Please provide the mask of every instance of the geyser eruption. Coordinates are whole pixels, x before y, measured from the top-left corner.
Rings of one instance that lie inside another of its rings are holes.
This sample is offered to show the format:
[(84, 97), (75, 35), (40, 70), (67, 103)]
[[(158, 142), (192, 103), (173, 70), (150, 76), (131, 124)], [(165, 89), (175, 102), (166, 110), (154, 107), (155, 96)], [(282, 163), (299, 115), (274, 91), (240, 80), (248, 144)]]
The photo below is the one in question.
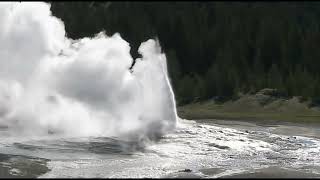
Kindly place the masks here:
[(85, 38), (77, 40), (73, 40), (66, 37), (63, 22), (51, 15), (50, 4), (39, 2), (32, 3), (28, 2), (20, 2), (0, 3), (0, 126), (7, 126), (10, 133), (17, 135), (41, 135), (52, 133), (74, 136), (119, 136), (136, 132), (145, 135), (161, 134), (175, 127), (177, 116), (173, 92), (168, 79), (165, 54), (161, 53), (159, 44), (154, 40), (149, 40), (141, 44), (138, 52), (143, 56), (137, 60), (131, 72), (129, 69), (133, 61), (130, 52), (130, 45), (117, 34), (109, 37), (102, 32), (93, 38)]

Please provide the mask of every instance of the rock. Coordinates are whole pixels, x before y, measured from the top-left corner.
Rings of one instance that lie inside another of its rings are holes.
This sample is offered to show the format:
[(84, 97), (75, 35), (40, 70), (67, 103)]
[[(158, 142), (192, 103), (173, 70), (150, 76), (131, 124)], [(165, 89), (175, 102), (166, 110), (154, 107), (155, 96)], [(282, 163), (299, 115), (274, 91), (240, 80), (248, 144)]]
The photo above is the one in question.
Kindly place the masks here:
[(284, 97), (285, 95), (283, 93), (276, 89), (264, 88), (266, 89), (263, 89), (257, 92), (256, 94), (258, 94), (274, 97)]
[(276, 89), (275, 89), (266, 88), (259, 91), (254, 95), (254, 99), (261, 105), (263, 106), (268, 104), (280, 98), (286, 98), (286, 95), (278, 90)]
[(188, 169), (185, 169), (178, 172), (192, 172), (192, 170), (187, 168)]
[(220, 149), (230, 149), (230, 147), (226, 146), (219, 145), (214, 143), (211, 143), (207, 145)]

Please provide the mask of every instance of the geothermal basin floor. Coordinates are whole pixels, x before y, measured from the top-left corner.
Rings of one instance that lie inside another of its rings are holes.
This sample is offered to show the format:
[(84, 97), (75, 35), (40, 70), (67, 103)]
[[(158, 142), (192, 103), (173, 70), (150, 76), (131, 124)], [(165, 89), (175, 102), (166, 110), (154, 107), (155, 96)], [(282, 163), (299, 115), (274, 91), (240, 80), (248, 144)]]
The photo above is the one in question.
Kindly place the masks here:
[(312, 126), (305, 126), (294, 124), (285, 124), (271, 125), (248, 122), (213, 120), (194, 121), (188, 120), (180, 120), (175, 131), (166, 135), (156, 142), (135, 142), (106, 137), (69, 138), (56, 136), (40, 137), (14, 137), (7, 135), (5, 128), (0, 129), (0, 177), (43, 177), (47, 178), (60, 177), (85, 177), (128, 178), (148, 178), (165, 177), (188, 178), (247, 177), (320, 177), (320, 127)]

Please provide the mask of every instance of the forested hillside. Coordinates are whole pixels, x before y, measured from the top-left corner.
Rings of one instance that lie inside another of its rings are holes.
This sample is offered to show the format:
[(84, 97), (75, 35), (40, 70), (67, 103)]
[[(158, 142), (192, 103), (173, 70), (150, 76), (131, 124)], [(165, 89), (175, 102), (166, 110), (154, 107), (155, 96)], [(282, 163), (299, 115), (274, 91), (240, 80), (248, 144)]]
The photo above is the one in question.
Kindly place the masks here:
[(62, 19), (65, 23), (67, 33), (70, 38), (77, 38), (92, 36), (104, 29), (108, 36), (118, 31), (124, 39), (130, 42), (133, 57), (137, 57), (137, 49), (141, 42), (151, 38), (158, 37), (163, 50), (167, 54), (170, 76), (177, 99), (180, 104), (188, 103), (197, 100), (203, 100), (215, 97), (224, 97), (231, 98), (236, 96), (238, 92), (248, 93), (255, 92), (264, 88), (275, 88), (281, 91), (285, 96), (300, 96), (316, 99), (320, 97), (320, 2), (52, 2), (51, 8), (54, 15)]

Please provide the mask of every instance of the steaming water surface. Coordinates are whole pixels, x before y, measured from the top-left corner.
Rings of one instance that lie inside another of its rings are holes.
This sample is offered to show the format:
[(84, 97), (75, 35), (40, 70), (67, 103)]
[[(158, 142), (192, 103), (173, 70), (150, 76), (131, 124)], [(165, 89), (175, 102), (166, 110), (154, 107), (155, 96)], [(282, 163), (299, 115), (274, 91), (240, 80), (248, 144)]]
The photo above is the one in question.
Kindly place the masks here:
[[(2, 166), (7, 166), (12, 176), (19, 176), (62, 177), (168, 177), (296, 177), (320, 177), (320, 141), (319, 137), (320, 127), (307, 127), (291, 125), (284, 125), (264, 126), (251, 123), (245, 123), (225, 121), (209, 120), (205, 122), (195, 122), (181, 119), (176, 130), (153, 142), (142, 139), (138, 141), (123, 140), (118, 138), (104, 137), (69, 138), (59, 137), (44, 137), (40, 139), (1, 138), (1, 144), (0, 153), (8, 155), (24, 155), (22, 156), (10, 156), (9, 160), (2, 160)], [(22, 169), (16, 164), (29, 162), (35, 168), (28, 171), (35, 174), (26, 174), (27, 170)], [(308, 133), (302, 133), (304, 128), (309, 129)], [(295, 131), (301, 134), (296, 136)], [(5, 130), (0, 131), (5, 135)]]

